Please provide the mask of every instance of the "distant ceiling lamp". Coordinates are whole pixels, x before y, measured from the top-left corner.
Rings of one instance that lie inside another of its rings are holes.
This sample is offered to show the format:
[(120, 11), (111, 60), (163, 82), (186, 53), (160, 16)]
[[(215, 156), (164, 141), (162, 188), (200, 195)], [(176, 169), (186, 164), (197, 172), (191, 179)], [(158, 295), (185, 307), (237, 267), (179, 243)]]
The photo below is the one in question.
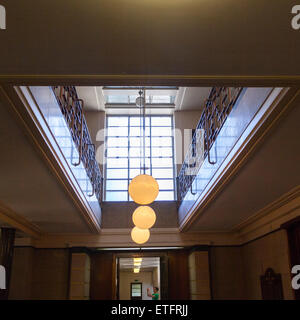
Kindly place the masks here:
[(134, 242), (138, 244), (142, 244), (148, 241), (150, 236), (150, 231), (147, 229), (142, 229), (135, 227), (134, 227), (131, 232), (131, 237)]
[(140, 271), (140, 269), (138, 268), (134, 268), (134, 273), (139, 273)]
[(134, 260), (133, 258), (134, 262), (142, 262), (142, 258), (134, 258)]
[(145, 103), (145, 97), (140, 94), (138, 98), (136, 100), (136, 106), (139, 108), (143, 108), (143, 107)]
[(134, 266), (136, 267), (140, 267), (141, 266), (141, 262), (134, 262)]
[(155, 224), (156, 220), (156, 215), (154, 211), (151, 207), (147, 206), (139, 206), (134, 212), (132, 218), (133, 222), (135, 226), (141, 229), (149, 229)]

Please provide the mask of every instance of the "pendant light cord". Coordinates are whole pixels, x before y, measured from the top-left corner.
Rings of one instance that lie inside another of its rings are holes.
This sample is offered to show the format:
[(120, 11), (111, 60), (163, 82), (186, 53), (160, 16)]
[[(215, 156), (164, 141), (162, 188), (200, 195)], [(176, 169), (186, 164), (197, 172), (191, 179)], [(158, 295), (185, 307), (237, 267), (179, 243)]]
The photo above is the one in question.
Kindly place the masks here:
[[(142, 174), (142, 106), (140, 106), (140, 151), (139, 149), (140, 153), (140, 174)], [(139, 94), (141, 98), (142, 96), (142, 92), (140, 89)]]
[[(146, 142), (145, 132), (146, 122), (145, 124), (146, 108), (146, 92), (145, 88), (141, 88), (139, 92), (140, 98), (140, 103), (143, 105), (140, 105), (140, 174), (145, 174), (146, 172), (146, 164), (145, 157), (146, 159), (145, 148), (145, 140)], [(143, 165), (142, 162), (142, 151), (143, 153)], [(143, 136), (142, 133), (142, 129), (143, 131)], [(142, 123), (143, 120), (143, 125)]]
[(144, 88), (143, 93), (144, 98), (143, 103), (144, 101), (143, 106), (143, 156), (144, 164), (143, 168), (144, 170), (144, 174), (146, 174), (146, 165), (145, 158), (146, 160), (145, 149), (145, 140), (146, 142), (145, 133), (145, 120), (146, 104), (146, 92)]

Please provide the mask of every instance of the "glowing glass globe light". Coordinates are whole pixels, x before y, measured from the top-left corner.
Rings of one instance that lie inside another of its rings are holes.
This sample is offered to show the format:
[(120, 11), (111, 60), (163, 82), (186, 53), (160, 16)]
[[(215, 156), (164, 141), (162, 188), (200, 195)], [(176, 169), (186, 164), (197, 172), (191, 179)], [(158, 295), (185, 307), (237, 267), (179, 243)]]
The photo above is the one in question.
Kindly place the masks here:
[(153, 177), (149, 175), (143, 174), (144, 175), (139, 175), (134, 178), (131, 182), (129, 186), (129, 193), (134, 202), (135, 202), (142, 205), (146, 205), (152, 203), (157, 198), (159, 191), (159, 187), (157, 182)]
[(156, 215), (153, 209), (148, 206), (139, 206), (134, 212), (132, 218), (133, 222), (135, 226), (141, 229), (150, 229), (155, 223), (156, 219)]
[(142, 244), (148, 241), (150, 236), (150, 233), (148, 229), (140, 229), (136, 227), (134, 227), (131, 232), (131, 237), (134, 242), (138, 244)]
[(134, 268), (134, 273), (139, 273), (140, 271), (140, 269), (138, 268)]

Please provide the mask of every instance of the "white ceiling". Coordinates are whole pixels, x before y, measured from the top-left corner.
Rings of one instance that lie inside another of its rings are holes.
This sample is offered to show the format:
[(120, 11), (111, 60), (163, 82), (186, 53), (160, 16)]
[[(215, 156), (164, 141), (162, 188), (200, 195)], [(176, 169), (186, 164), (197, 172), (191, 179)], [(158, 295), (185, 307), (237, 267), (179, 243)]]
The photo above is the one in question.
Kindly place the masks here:
[[(160, 266), (160, 258), (158, 257), (142, 257), (142, 261), (140, 269), (141, 271), (145, 269), (152, 269)], [(134, 266), (134, 262), (133, 258), (120, 258), (120, 270), (133, 270)]]

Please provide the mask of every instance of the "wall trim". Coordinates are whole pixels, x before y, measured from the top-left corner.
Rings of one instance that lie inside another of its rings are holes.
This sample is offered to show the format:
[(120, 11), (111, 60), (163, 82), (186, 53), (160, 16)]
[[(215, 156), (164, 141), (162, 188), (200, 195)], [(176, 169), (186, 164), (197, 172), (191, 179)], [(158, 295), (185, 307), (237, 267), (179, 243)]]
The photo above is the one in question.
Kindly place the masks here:
[(246, 221), (233, 229), (232, 232), (236, 232), (241, 240), (242, 243), (244, 243), (268, 233), (274, 230), (282, 229), (282, 225), (287, 222), (299, 216), (300, 212), (300, 202), (299, 187), (297, 187), (291, 191), (287, 193), (278, 199), (257, 212), (254, 216), (250, 218)]
[(300, 76), (296, 74), (294, 75), (216, 75), (200, 75), (160, 74), (156, 75), (146, 74), (64, 74), (0, 74), (0, 83), (18, 85), (61, 85), (62, 83), (65, 85), (76, 85), (81, 86), (91, 85), (95, 86), (108, 85), (167, 85), (194, 86), (215, 86), (224, 85), (256, 87), (263, 86), (300, 86)]
[(293, 200), (298, 197), (300, 197), (300, 185), (294, 188), (288, 192), (284, 194), (277, 199), (260, 210), (249, 218), (242, 222), (232, 229), (232, 231), (236, 231), (246, 227), (251, 224), (255, 222), (266, 215), (279, 208)]

